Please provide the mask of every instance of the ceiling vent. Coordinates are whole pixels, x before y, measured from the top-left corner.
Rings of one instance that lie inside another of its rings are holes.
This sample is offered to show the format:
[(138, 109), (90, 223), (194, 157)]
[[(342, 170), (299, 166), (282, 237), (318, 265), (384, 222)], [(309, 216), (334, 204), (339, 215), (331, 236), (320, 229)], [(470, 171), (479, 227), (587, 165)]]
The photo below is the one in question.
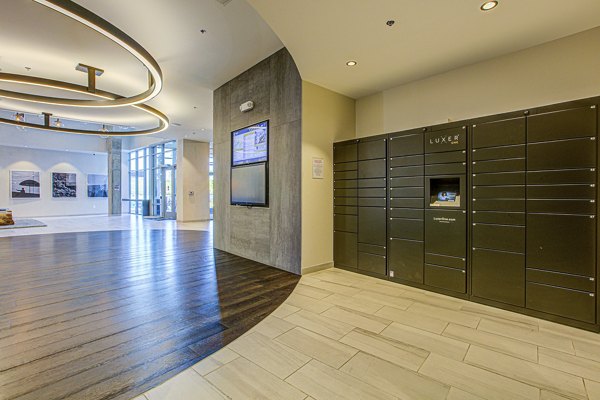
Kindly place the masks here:
[(225, 6), (233, 0), (216, 0), (216, 1), (224, 6)]

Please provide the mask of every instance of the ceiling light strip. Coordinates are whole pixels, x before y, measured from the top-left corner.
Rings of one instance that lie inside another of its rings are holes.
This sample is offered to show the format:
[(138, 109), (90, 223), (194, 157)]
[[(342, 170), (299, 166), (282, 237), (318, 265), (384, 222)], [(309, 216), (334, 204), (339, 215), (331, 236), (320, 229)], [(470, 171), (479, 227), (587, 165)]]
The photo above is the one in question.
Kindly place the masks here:
[[(155, 108), (142, 104), (135, 104), (130, 106), (132, 107), (141, 110), (157, 118), (160, 121), (157, 127), (145, 130), (141, 130), (122, 132), (116, 132), (104, 133), (112, 136), (127, 136), (144, 135), (156, 133), (166, 130), (169, 126), (169, 120), (167, 116)], [(95, 130), (85, 130), (51, 126), (30, 123), (4, 118), (0, 118), (0, 123), (16, 126), (31, 128), (48, 131), (53, 131), (65, 133), (86, 134), (95, 135), (102, 134)], [(86, 92), (86, 94), (107, 99), (119, 99), (123, 97), (113, 93), (103, 91), (98, 91), (95, 93)], [(72, 86), (70, 90), (80, 92), (83, 86), (68, 84)], [(38, 78), (34, 78), (43, 82), (38, 86), (48, 86), (43, 84), (46, 79)]]
[[(147, 69), (149, 73), (149, 86), (146, 91), (136, 95), (128, 97), (119, 96), (115, 99), (95, 100), (66, 99), (62, 98), (29, 94), (4, 90), (0, 90), (0, 96), (18, 100), (31, 101), (48, 104), (67, 106), (92, 107), (119, 107), (143, 103), (155, 97), (162, 89), (163, 83), (162, 72), (156, 60), (139, 44), (125, 33), (97, 15), (70, 0), (33, 0), (37, 2), (75, 20), (96, 31), (120, 46), (139, 60)], [(45, 79), (21, 75), (0, 73), (0, 81), (16, 83), (32, 84), (31, 79), (43, 80)], [(39, 86), (68, 90), (72, 83), (44, 80), (52, 83)], [(86, 93), (91, 94), (86, 87)]]

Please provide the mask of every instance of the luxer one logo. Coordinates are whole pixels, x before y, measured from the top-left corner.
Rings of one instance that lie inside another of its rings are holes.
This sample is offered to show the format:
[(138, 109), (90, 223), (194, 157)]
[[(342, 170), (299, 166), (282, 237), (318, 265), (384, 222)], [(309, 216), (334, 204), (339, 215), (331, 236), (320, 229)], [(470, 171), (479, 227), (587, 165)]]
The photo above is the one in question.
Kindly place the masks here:
[(439, 136), (434, 138), (430, 138), (430, 143), (431, 145), (438, 144), (443, 144), (458, 145), (460, 140), (460, 135), (456, 134), (457, 135), (447, 135)]

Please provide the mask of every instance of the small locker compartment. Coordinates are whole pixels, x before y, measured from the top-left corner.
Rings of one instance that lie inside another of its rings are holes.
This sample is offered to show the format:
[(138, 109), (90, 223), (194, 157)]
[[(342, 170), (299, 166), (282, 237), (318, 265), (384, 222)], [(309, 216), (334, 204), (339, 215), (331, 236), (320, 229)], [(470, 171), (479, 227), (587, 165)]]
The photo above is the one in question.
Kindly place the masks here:
[(529, 185), (549, 185), (572, 184), (595, 184), (596, 180), (596, 168), (586, 168), (584, 169), (561, 170), (551, 171), (531, 171), (527, 173), (527, 181)]
[(439, 153), (430, 153), (425, 155), (425, 164), (429, 165), (432, 164), (438, 164), (459, 163), (463, 163), (466, 157), (466, 150), (460, 151), (454, 151)]
[(587, 106), (585, 107), (570, 109), (530, 116), (528, 119), (528, 140), (531, 142), (536, 142), (565, 139), (580, 137), (590, 137), (596, 135), (596, 106)]
[(376, 160), (367, 160), (358, 162), (358, 178), (362, 179), (367, 178), (386, 178), (386, 159), (378, 159)]
[(334, 196), (339, 197), (357, 197), (358, 193), (358, 190), (354, 188), (352, 189), (335, 189), (334, 187)]
[(390, 177), (390, 187), (414, 187), (418, 186), (423, 187), (425, 180), (423, 174), (419, 176), (409, 177)]
[(373, 254), (369, 253), (359, 252), (358, 255), (358, 270), (373, 274), (386, 275), (386, 255), (381, 255)]
[(526, 159), (526, 144), (520, 144), (518, 145), (514, 145), (498, 147), (488, 148), (472, 149), (472, 157), (473, 161), (497, 160), (504, 159)]
[(342, 171), (334, 172), (333, 176), (335, 181), (336, 180), (356, 180), (358, 176), (358, 172), (356, 170), (352, 171)]
[(389, 167), (401, 167), (405, 166), (424, 165), (424, 155), (414, 155), (412, 156), (398, 156), (389, 158)]
[(461, 210), (425, 210), (425, 249), (426, 253), (430, 253), (463, 258), (466, 256), (466, 212)]
[(596, 323), (596, 298), (594, 293), (570, 289), (566, 288), (531, 282), (527, 282), (527, 308), (583, 322), (592, 323)]
[(422, 208), (418, 209), (402, 208), (390, 208), (389, 216), (392, 218), (400, 218), (413, 219), (424, 220), (424, 211)]
[(524, 185), (526, 182), (526, 175), (524, 171), (518, 171), (516, 172), (485, 173), (479, 174), (473, 174), (472, 184), (476, 186), (495, 185)]
[(359, 215), (358, 214), (358, 207), (354, 206), (335, 206), (334, 204), (334, 214)]
[(525, 255), (485, 249), (474, 248), (472, 252), (472, 260), (471, 264), (472, 272), (472, 294), (475, 296), (516, 306), (525, 307)]
[(596, 199), (596, 184), (571, 184), (569, 185), (528, 185), (527, 190), (527, 198), (536, 199)]
[(340, 232), (334, 231), (334, 264), (337, 266), (344, 266), (342, 267), (357, 269), (357, 235), (354, 233)]
[(387, 183), (387, 179), (385, 178), (372, 178), (370, 179), (361, 179), (357, 180), (357, 187), (360, 188), (386, 188)]
[(346, 142), (338, 143), (334, 144), (334, 164), (340, 163), (353, 162), (357, 161), (357, 152), (358, 146), (356, 140), (352, 140), (351, 142)]
[(596, 219), (585, 215), (562, 215), (540, 214), (527, 214), (527, 267), (576, 275), (595, 276), (596, 266)]
[(521, 226), (525, 226), (526, 220), (526, 215), (524, 211), (518, 212), (511, 212), (489, 211), (472, 211), (473, 217), (473, 223), (496, 224), (517, 225)]
[(424, 174), (424, 165), (416, 165), (418, 166), (395, 167), (390, 168), (390, 177), (394, 178), (399, 177), (422, 177)]
[(337, 231), (346, 232), (357, 233), (357, 216), (353, 215), (342, 215), (334, 214), (334, 230)]
[(429, 165), (425, 165), (425, 175), (431, 176), (432, 175), (464, 174), (466, 173), (466, 162), (461, 162), (457, 163), (435, 164)]
[(413, 219), (395, 218), (391, 217), (389, 220), (388, 230), (389, 228), (389, 236), (395, 238), (423, 241), (424, 224), (422, 219)]
[(389, 242), (389, 266), (390, 276), (400, 279), (423, 284), (423, 268), (424, 246), (422, 241), (407, 240), (394, 238), (391, 238)]
[(423, 135), (421, 131), (410, 131), (414, 133), (405, 134), (407, 133), (394, 134), (390, 135), (389, 146), (389, 156), (392, 157), (412, 155), (419, 155), (423, 154)]
[[(525, 143), (526, 137), (526, 121), (524, 116), (519, 118), (481, 123), (472, 126), (472, 148), (477, 149), (487, 147), (492, 147)], [(492, 158), (506, 158), (504, 157), (489, 157)]]
[(333, 168), (334, 172), (347, 171), (352, 170), (356, 170), (358, 169), (358, 165), (356, 161), (352, 162), (347, 162), (334, 164)]
[(397, 198), (393, 197), (395, 198), (390, 198), (390, 207), (397, 208), (422, 208), (424, 203), (423, 198)]
[(499, 225), (473, 223), (473, 236), (472, 243), (475, 248), (500, 250), (510, 252), (525, 253), (525, 227), (521, 226)]
[(525, 199), (480, 199), (472, 198), (472, 209), (475, 211), (496, 211), (513, 212), (517, 212), (525, 210)]
[(386, 245), (386, 207), (359, 207), (358, 230), (359, 228), (358, 242), (363, 243), (384, 246)]
[(358, 205), (361, 207), (385, 207), (386, 205), (386, 199), (385, 197), (377, 198), (365, 198), (359, 197), (358, 200)]
[(586, 168), (594, 168), (596, 163), (596, 145), (595, 138), (579, 138), (552, 142), (528, 143), (527, 169), (530, 171), (535, 170), (585, 169)]
[(385, 198), (386, 196), (386, 188), (360, 188), (357, 193), (359, 198), (360, 197), (374, 197)]
[(368, 160), (373, 159), (386, 158), (386, 146), (387, 138), (379, 137), (369, 138), (360, 139), (358, 145), (358, 160)]
[(417, 198), (415, 197), (424, 198), (424, 186), (419, 186), (417, 187), (390, 187), (390, 197), (406, 197)]
[(459, 293), (466, 293), (466, 274), (464, 270), (434, 265), (425, 264), (424, 283), (427, 285)]
[(521, 171), (526, 169), (526, 162), (525, 158), (513, 158), (509, 159), (492, 160), (476, 161), (472, 161), (472, 171), (477, 174), (484, 173), (488, 173), (508, 171)]
[(524, 199), (526, 190), (524, 185), (500, 185), (498, 186), (473, 186), (473, 198), (478, 199)]

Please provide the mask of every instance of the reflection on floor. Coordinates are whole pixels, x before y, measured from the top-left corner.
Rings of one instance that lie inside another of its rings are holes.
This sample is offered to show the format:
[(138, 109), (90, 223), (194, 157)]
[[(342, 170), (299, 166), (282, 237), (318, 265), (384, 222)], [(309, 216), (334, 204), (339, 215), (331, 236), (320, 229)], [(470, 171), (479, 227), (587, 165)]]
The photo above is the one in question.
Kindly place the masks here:
[(211, 229), (212, 222), (208, 221), (192, 222), (180, 222), (172, 220), (163, 220), (159, 221), (147, 220), (140, 216), (127, 214), (119, 216), (96, 215), (90, 216), (40, 217), (36, 219), (47, 225), (47, 227), (22, 229), (9, 229), (0, 231), (0, 237), (18, 236), (44, 234), (70, 232), (110, 231), (117, 230), (143, 230), (147, 229), (174, 230), (178, 229), (207, 231)]
[(136, 400), (251, 399), (406, 399), (473, 400), (480, 399), (505, 400), (528, 399), (544, 400), (575, 399), (600, 399), (600, 335), (549, 322), (335, 269), (303, 276), (292, 295), (271, 315), (249, 332), (225, 348)]
[(129, 399), (156, 386), (229, 343), (276, 309), (291, 292), (299, 280), (298, 276), (213, 249), (211, 232), (168, 229), (158, 230), (135, 229), (104, 232), (80, 232), (0, 238), (0, 399), (63, 400)]

